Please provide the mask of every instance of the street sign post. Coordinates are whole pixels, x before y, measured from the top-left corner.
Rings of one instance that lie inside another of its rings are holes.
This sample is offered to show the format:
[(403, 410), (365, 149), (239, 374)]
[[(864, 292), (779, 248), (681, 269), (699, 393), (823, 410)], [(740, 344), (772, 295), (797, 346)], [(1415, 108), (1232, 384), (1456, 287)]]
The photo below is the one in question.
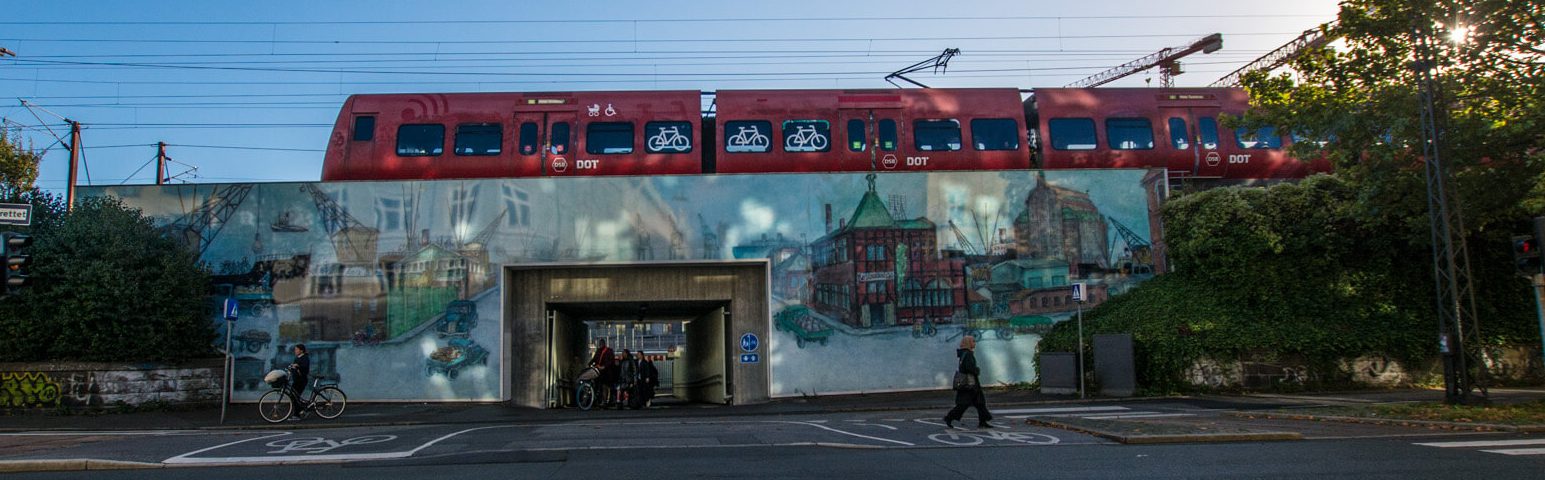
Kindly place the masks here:
[(1073, 283), (1071, 286), (1072, 297), (1077, 305), (1077, 309), (1076, 313), (1077, 317), (1078, 351), (1078, 366), (1077, 370), (1079, 378), (1079, 393), (1081, 399), (1085, 398), (1084, 349), (1084, 343), (1082, 319), (1082, 306), (1085, 301), (1086, 288), (1084, 283)]
[(224, 424), (231, 394), (233, 389), (233, 381), (232, 377), (234, 357), (232, 353), (232, 331), (235, 327), (235, 322), (239, 316), (239, 302), (233, 298), (225, 298), (222, 308), (223, 317), (226, 321), (225, 378), (225, 387), (222, 393), (222, 406), (220, 424)]
[(22, 204), (0, 203), (0, 224), (9, 225), (18, 225), (25, 226), (30, 225), (32, 217), (32, 206), (29, 204)]

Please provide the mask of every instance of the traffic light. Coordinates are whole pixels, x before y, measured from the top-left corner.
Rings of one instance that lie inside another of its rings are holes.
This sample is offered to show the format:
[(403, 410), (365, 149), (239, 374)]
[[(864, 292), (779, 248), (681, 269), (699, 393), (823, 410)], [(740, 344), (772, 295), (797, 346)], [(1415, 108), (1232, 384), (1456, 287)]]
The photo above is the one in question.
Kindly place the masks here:
[(1520, 275), (1532, 277), (1534, 275), (1542, 273), (1542, 267), (1539, 240), (1536, 235), (1520, 235), (1512, 237), (1512, 246), (1515, 268)]
[(20, 289), (28, 284), (27, 268), (30, 264), (30, 256), (23, 254), (22, 250), (33, 242), (30, 235), (10, 232), (0, 233), (0, 253), (3, 258), (3, 264), (0, 264), (4, 271), (3, 279), (5, 288), (4, 293), (14, 295), (19, 293)]

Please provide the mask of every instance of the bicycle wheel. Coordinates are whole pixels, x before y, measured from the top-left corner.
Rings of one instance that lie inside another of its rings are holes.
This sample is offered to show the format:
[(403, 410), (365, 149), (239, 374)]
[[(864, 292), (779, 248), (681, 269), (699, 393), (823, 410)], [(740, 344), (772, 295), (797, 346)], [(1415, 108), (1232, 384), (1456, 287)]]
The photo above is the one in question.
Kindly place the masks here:
[(337, 417), (342, 414), (346, 407), (347, 397), (345, 393), (339, 388), (332, 386), (326, 386), (317, 391), (314, 396), (312, 403), (313, 408), (319, 416), (325, 419), (332, 419)]
[(589, 410), (594, 406), (596, 394), (594, 387), (591, 383), (586, 382), (581, 384), (577, 387), (576, 398), (576, 405), (583, 410)]
[(272, 423), (277, 423), (285, 420), (290, 417), (293, 413), (294, 406), (291, 401), (288, 393), (278, 389), (274, 389), (265, 393), (259, 400), (258, 405), (260, 415), (266, 421)]

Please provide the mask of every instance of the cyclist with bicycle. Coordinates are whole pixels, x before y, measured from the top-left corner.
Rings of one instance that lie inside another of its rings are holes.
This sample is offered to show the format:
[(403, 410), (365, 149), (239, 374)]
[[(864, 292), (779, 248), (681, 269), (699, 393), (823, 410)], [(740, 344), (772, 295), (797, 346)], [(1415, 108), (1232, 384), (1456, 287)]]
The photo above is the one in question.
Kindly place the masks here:
[(304, 344), (295, 344), (293, 350), (295, 357), (291, 364), (285, 369), (290, 373), (292, 394), (291, 399), (293, 410), (289, 420), (300, 420), (299, 415), (306, 403), (301, 397), (307, 387), (310, 368), (310, 360), (307, 354), (307, 350)]
[(599, 375), (596, 379), (596, 388), (603, 397), (601, 402), (603, 406), (615, 401), (616, 397), (612, 390), (618, 379), (619, 375), (614, 351), (608, 347), (604, 338), (598, 338), (596, 342), (596, 352), (589, 364), (596, 367), (599, 371)]

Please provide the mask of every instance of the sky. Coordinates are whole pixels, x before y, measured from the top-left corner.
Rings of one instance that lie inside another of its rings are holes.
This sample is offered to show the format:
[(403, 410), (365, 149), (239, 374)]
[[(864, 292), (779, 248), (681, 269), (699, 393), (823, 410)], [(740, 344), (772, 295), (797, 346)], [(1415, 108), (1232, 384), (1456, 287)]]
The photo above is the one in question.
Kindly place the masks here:
[[(64, 117), (83, 124), (81, 185), (152, 184), (157, 142), (165, 142), (176, 182), (313, 181), (319, 179), (325, 143), (345, 96), (356, 93), (794, 88), (889, 88), (885, 74), (959, 47), (946, 73), (921, 72), (908, 77), (934, 87), (1057, 87), (1165, 48), (1184, 45), (1210, 33), (1223, 33), (1224, 48), (1214, 53), (1189, 57), (1176, 86), (1203, 86), (1335, 16), (1335, 0), (1264, 2), (1093, 0), (1070, 2), (1013, 0), (925, 2), (903, 0), (823, 2), (623, 1), (520, 2), (486, 0), (421, 2), (7, 1), (0, 19), (0, 46), (17, 54), (0, 58), (0, 115), (35, 149), (46, 150), (38, 186), (61, 193), (67, 183), (68, 151), (55, 137), (69, 141)], [(1109, 85), (1136, 87), (1159, 82), (1152, 69)]]

